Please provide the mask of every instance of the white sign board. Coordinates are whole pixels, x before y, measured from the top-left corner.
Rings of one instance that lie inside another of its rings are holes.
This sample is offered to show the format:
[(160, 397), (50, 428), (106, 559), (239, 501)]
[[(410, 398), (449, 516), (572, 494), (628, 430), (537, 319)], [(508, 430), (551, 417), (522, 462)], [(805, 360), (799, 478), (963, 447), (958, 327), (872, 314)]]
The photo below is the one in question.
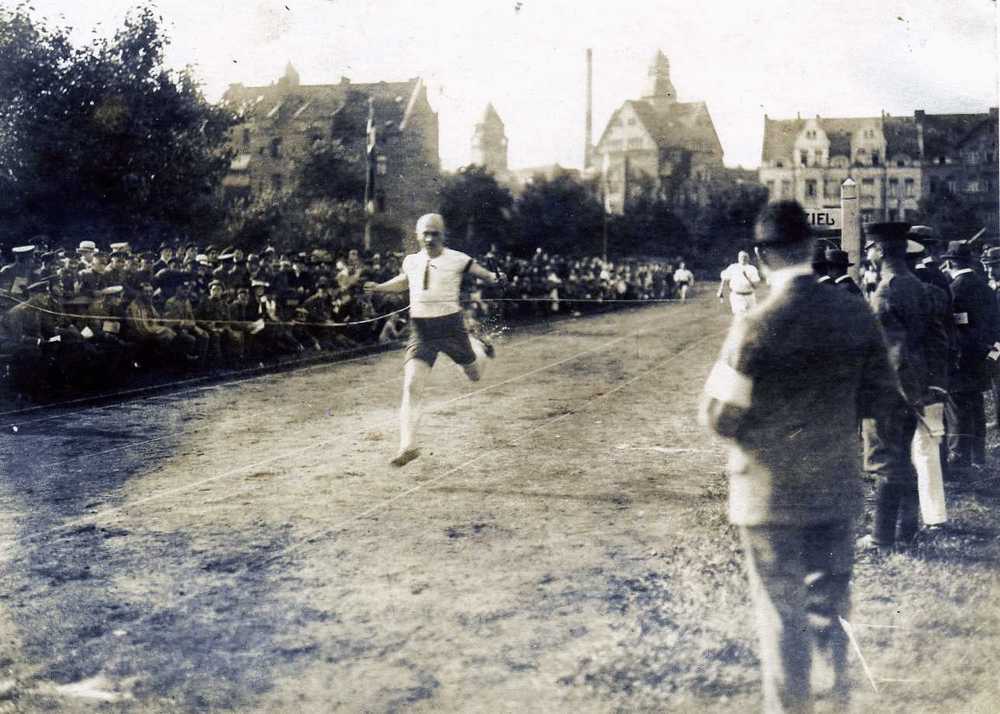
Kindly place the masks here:
[(832, 207), (830, 208), (806, 208), (805, 212), (810, 225), (814, 228), (818, 229), (833, 230), (840, 230), (842, 226), (841, 207)]

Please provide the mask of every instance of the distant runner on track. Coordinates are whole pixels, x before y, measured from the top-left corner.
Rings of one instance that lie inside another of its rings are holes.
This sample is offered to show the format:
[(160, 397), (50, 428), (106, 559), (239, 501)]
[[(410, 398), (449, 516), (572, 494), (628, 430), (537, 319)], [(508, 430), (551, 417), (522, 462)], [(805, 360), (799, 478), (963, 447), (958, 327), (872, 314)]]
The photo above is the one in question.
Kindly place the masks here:
[(416, 433), (421, 411), (424, 386), (439, 353), (443, 352), (462, 368), (470, 380), (479, 381), (485, 369), (485, 357), (493, 358), (493, 346), (480, 337), (470, 336), (465, 326), (459, 296), (463, 275), (470, 274), (492, 285), (505, 280), (503, 274), (495, 275), (464, 253), (444, 247), (445, 224), (439, 214), (426, 214), (418, 220), (416, 228), (417, 238), (423, 249), (404, 258), (399, 275), (383, 283), (367, 282), (364, 286), (365, 293), (396, 293), (409, 289), (411, 330), (405, 353), (403, 394), (400, 410), (400, 448), (390, 464), (397, 467), (403, 466), (419, 456)]

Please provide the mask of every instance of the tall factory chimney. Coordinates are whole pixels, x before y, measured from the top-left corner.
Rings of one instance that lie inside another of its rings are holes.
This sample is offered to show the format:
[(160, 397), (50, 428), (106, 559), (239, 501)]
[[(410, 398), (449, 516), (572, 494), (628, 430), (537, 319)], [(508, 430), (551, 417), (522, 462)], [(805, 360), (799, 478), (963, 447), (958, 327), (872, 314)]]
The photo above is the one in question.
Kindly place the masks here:
[(587, 169), (591, 167), (593, 155), (592, 128), (592, 48), (586, 49), (586, 96), (585, 145), (584, 168)]

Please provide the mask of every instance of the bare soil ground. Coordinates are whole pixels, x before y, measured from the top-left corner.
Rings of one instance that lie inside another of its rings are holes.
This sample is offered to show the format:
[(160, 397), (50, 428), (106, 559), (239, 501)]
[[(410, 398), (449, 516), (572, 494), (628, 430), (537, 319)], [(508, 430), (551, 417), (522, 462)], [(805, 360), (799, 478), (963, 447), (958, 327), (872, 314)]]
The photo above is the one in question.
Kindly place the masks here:
[[(695, 402), (730, 318), (709, 299), (564, 321), (519, 331), (503, 343), (483, 382), (471, 385), (444, 357), (433, 373), (423, 456), (402, 470), (390, 469), (401, 370), (398, 352), (100, 407), (6, 416), (1, 444), (0, 711), (213, 712), (453, 711), (474, 712), (751, 711), (759, 707), (757, 661), (738, 543), (724, 519), (723, 447), (694, 424)], [(922, 544), (913, 554), (859, 563), (852, 620), (874, 687), (855, 657), (857, 712), (994, 712), (1000, 699), (1000, 480), (950, 494), (955, 530)]]

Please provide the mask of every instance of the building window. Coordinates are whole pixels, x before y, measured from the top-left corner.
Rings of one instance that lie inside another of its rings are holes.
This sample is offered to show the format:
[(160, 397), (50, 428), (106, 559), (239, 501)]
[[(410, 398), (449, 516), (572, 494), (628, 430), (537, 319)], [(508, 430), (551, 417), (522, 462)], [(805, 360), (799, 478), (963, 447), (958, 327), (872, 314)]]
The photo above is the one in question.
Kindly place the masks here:
[(776, 160), (775, 163), (775, 167), (778, 168), (783, 168), (784, 166), (784, 161), (782, 160)]
[(874, 130), (872, 129), (866, 129), (863, 134), (864, 138), (869, 139), (875, 138), (874, 137)]
[(245, 147), (250, 145), (251, 141), (251, 132), (249, 128), (242, 128), (242, 142)]
[(867, 195), (874, 195), (874, 179), (868, 178), (863, 178), (861, 184), (861, 193)]
[(931, 177), (929, 181), (929, 193), (933, 195), (937, 193), (939, 188), (939, 182), (937, 178)]
[(897, 220), (897, 210), (895, 209), (890, 209), (888, 212), (888, 220), (892, 222), (898, 221)]
[(386, 209), (386, 199), (385, 192), (380, 190), (381, 191), (376, 191), (375, 202), (375, 208), (376, 212), (383, 213)]
[(857, 163), (867, 163), (867, 151), (863, 148), (859, 148), (856, 153), (856, 159)]
[(634, 137), (628, 139), (627, 145), (629, 149), (641, 149), (643, 146), (643, 141), (641, 137)]
[(904, 182), (904, 194), (906, 198), (910, 198), (914, 197), (915, 193), (915, 183), (914, 179), (910, 178), (906, 178)]
[(816, 131), (814, 130), (808, 130), (806, 133), (806, 138), (812, 140), (816, 139)]
[(896, 198), (898, 195), (898, 183), (899, 183), (897, 178), (889, 178), (888, 181), (888, 197), (892, 198)]
[(824, 163), (823, 158), (823, 149), (814, 149), (814, 165), (821, 165)]
[(971, 165), (975, 165), (979, 163), (979, 153), (973, 151), (967, 153), (966, 158), (966, 163)]
[(791, 184), (791, 180), (782, 180), (781, 185), (781, 198), (788, 198), (792, 196)]
[(878, 151), (872, 151), (871, 156), (871, 161), (874, 166), (880, 166), (880, 155)]
[(283, 190), (283, 175), (279, 173), (276, 173), (271, 175), (271, 189), (275, 192), (279, 192)]
[(949, 193), (956, 193), (958, 187), (957, 180), (953, 177), (949, 176), (947, 179), (947, 189)]
[(387, 174), (387, 157), (384, 155), (378, 155), (376, 161), (376, 174), (383, 176)]
[(775, 183), (772, 179), (766, 182), (766, 186), (768, 193), (769, 197), (773, 197), (775, 189)]
[(808, 165), (808, 151), (804, 150), (800, 150), (800, 165), (804, 166)]
[(812, 179), (805, 180), (805, 194), (807, 198), (815, 198), (817, 195), (817, 181)]
[(270, 156), (273, 158), (277, 158), (281, 156), (281, 151), (282, 139), (279, 137), (275, 137), (271, 139), (270, 146)]
[(825, 179), (823, 184), (824, 188), (823, 190), (824, 198), (834, 198), (839, 197), (839, 185), (837, 181), (829, 179)]

